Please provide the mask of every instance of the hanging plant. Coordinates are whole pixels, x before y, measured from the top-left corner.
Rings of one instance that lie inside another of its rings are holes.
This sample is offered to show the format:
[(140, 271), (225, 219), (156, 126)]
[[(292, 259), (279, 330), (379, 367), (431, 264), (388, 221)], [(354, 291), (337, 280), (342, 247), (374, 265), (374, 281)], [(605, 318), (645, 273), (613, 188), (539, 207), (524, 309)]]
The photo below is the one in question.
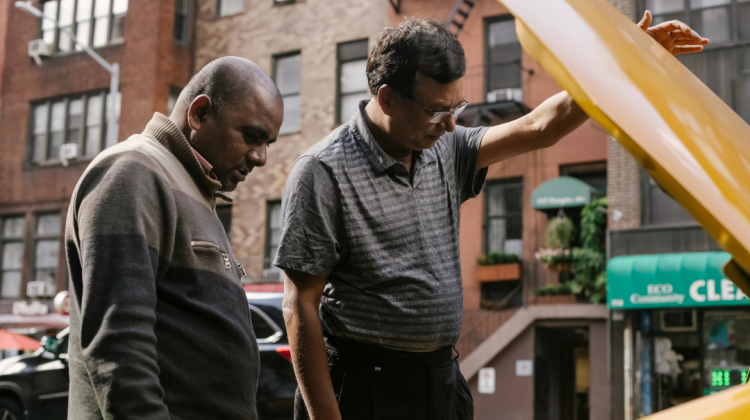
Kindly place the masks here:
[(566, 217), (556, 217), (549, 222), (545, 234), (545, 243), (547, 248), (557, 248), (568, 249), (576, 234), (576, 227), (570, 219)]

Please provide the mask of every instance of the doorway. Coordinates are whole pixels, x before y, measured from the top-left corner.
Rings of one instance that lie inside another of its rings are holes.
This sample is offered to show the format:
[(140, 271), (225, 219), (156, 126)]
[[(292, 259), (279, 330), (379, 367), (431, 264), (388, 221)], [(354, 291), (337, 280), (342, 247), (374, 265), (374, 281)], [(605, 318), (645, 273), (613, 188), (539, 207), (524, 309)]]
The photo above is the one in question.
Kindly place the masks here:
[(535, 371), (534, 380), (534, 420), (589, 420), (590, 412), (589, 404), (590, 386), (589, 332), (587, 327), (558, 328), (550, 327), (535, 327)]

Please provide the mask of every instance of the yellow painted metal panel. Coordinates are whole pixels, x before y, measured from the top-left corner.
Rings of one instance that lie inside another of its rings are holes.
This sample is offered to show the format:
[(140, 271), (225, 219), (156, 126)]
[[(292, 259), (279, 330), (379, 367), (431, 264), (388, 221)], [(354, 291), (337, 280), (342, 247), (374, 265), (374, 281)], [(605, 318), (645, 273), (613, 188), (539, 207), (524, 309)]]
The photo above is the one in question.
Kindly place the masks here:
[[(605, 0), (500, 0), (516, 17), (518, 35), (524, 49), (568, 91), (580, 106), (626, 148), (636, 159), (717, 241), (734, 258), (727, 266), (726, 273), (746, 294), (750, 294), (750, 193), (750, 127), (694, 75), (650, 37)], [(750, 420), (750, 386), (741, 386), (648, 417), (654, 420)]]
[[(605, 0), (500, 0), (516, 17), (518, 36), (525, 50), (550, 73), (584, 110), (612, 134), (667, 191), (690, 212), (746, 272), (750, 271), (750, 126), (675, 58)], [(748, 283), (739, 281), (741, 288)]]

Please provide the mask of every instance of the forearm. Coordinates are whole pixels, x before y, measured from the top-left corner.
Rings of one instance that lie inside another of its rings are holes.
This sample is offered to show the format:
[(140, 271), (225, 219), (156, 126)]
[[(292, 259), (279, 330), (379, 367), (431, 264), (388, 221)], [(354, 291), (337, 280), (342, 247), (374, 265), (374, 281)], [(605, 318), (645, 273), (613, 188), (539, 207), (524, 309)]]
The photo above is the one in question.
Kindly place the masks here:
[(535, 150), (552, 146), (584, 123), (589, 118), (567, 92), (562, 92), (548, 99), (527, 115), (512, 122), (492, 127), (486, 132), (479, 150), (476, 168), (480, 169), (509, 158)]
[(317, 298), (310, 299), (298, 290), (290, 278), (286, 275), (285, 282), (284, 314), (294, 367), (299, 386), (311, 419), (337, 420), (341, 418), (329, 373), (325, 344), (318, 313), (320, 295), (315, 292)]

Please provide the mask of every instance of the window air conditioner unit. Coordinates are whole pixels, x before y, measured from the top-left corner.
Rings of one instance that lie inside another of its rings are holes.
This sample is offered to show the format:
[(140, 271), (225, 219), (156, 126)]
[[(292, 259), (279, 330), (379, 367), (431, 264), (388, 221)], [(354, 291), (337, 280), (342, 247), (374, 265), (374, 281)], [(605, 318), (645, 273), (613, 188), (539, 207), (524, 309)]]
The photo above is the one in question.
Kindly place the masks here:
[(40, 281), (32, 281), (27, 284), (27, 297), (40, 297), (45, 295), (46, 289), (46, 282)]
[(42, 296), (49, 297), (54, 297), (57, 291), (56, 286), (55, 284), (47, 282), (44, 282), (45, 286), (44, 295)]
[(63, 166), (68, 167), (68, 161), (74, 159), (78, 157), (78, 143), (67, 143), (60, 146), (60, 160)]
[(34, 59), (37, 65), (42, 65), (42, 57), (50, 57), (53, 52), (53, 46), (47, 43), (42, 39), (36, 39), (29, 42), (28, 47), (28, 55)]
[(660, 323), (661, 331), (666, 332), (693, 332), (697, 331), (697, 310), (665, 310), (660, 312)]

